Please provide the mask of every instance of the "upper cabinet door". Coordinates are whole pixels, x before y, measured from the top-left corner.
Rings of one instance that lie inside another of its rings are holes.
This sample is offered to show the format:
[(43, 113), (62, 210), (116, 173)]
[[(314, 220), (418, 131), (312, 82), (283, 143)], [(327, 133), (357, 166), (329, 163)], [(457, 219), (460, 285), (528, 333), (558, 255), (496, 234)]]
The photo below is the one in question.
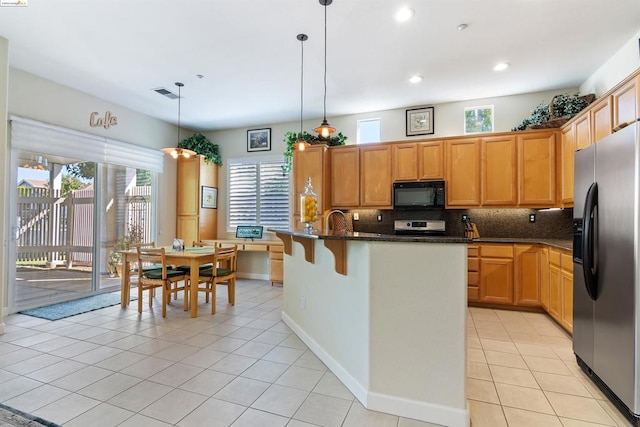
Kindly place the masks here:
[(532, 207), (550, 207), (556, 203), (556, 132), (543, 131), (545, 132), (534, 132), (518, 135), (517, 139), (518, 167), (518, 205)]
[(360, 153), (361, 176), (360, 191), (360, 206), (365, 207), (374, 207), (382, 209), (392, 208), (392, 177), (391, 146), (387, 145), (378, 145), (376, 146), (360, 146)]
[(444, 145), (443, 141), (430, 141), (418, 143), (418, 178), (421, 180), (427, 180), (444, 179)]
[(330, 152), (331, 176), (331, 204), (332, 208), (357, 208), (360, 204), (360, 153), (358, 147), (348, 146), (343, 147), (331, 147)]
[(517, 202), (517, 188), (516, 184), (517, 178), (516, 141), (515, 136), (507, 135), (498, 137), (482, 138), (481, 143), (481, 156), (482, 162), (481, 171), (482, 205), (492, 205), (515, 206)]
[(306, 186), (307, 180), (310, 176), (314, 192), (318, 197), (318, 210), (321, 215), (328, 207), (326, 194), (328, 186), (326, 182), (328, 179), (328, 170), (326, 155), (327, 145), (314, 145), (302, 151), (298, 150), (294, 150), (293, 165), (294, 189), (294, 218), (299, 218), (301, 209), (299, 197), (304, 191)]
[(612, 126), (611, 96), (607, 96), (595, 102), (596, 103), (590, 110), (592, 125), (592, 144), (611, 134)]
[(623, 123), (627, 123), (634, 120), (638, 117), (638, 110), (639, 99), (638, 92), (640, 85), (640, 75), (634, 78), (618, 89), (614, 91), (612, 95), (613, 107), (613, 120), (612, 127), (616, 127)]
[(575, 138), (575, 123), (562, 130), (561, 137), (560, 157), (558, 160), (558, 167), (557, 169), (560, 182), (558, 184), (558, 198), (560, 203), (571, 206), (573, 205), (574, 183), (574, 168)]
[(592, 144), (591, 127), (591, 115), (587, 112), (577, 119), (572, 125), (575, 129), (574, 139), (575, 143), (575, 151), (586, 147)]
[(193, 156), (189, 158), (179, 157), (177, 161), (177, 215), (190, 215), (197, 216), (199, 212), (200, 194), (200, 156)]
[(452, 207), (456, 206), (465, 207), (472, 207), (480, 205), (480, 144), (478, 138), (464, 138), (466, 139), (450, 140), (446, 141), (446, 189), (447, 207)]
[(401, 144), (393, 144), (392, 147), (393, 169), (393, 181), (413, 181), (418, 180), (418, 143), (403, 143)]

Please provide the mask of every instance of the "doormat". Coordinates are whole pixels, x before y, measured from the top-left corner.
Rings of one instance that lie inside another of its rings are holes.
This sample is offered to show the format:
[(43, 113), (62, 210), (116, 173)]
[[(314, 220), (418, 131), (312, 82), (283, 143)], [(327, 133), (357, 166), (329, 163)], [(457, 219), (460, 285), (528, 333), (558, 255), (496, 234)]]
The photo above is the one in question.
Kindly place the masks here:
[[(120, 293), (105, 293), (70, 301), (64, 302), (52, 305), (29, 310), (19, 311), (20, 314), (51, 320), (57, 320), (92, 311), (122, 303)], [(132, 296), (130, 300), (137, 300), (137, 296)]]
[(36, 427), (40, 426), (53, 427), (60, 427), (58, 424), (45, 420), (39, 417), (28, 414), (0, 403), (0, 425), (3, 426), (28, 427)]

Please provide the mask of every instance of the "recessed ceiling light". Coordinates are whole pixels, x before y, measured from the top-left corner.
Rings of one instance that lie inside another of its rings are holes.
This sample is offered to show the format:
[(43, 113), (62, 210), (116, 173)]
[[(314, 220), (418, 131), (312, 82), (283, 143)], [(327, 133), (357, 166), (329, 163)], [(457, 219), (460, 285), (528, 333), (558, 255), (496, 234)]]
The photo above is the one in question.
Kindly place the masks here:
[(400, 9), (396, 14), (396, 20), (400, 22), (404, 22), (407, 21), (413, 17), (415, 13), (413, 9), (410, 8), (405, 6)]
[(417, 83), (422, 81), (423, 80), (423, 76), (419, 75), (415, 75), (411, 77), (410, 76), (409, 81), (412, 83)]
[(496, 64), (493, 69), (496, 71), (502, 71), (507, 69), (511, 65), (507, 62), (500, 62)]
[(467, 24), (463, 23), (462, 23), (457, 26), (457, 30), (461, 31), (465, 30), (468, 26)]

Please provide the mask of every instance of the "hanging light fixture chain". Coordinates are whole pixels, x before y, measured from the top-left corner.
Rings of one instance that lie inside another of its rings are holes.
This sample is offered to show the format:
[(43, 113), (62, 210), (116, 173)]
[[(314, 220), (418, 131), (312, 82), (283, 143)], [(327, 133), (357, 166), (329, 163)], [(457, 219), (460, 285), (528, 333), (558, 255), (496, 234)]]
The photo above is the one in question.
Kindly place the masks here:
[(324, 87), (323, 110), (323, 120), (326, 121), (326, 109), (327, 87), (327, 6), (332, 2), (326, 2), (325, 0), (324, 5), (324, 63)]

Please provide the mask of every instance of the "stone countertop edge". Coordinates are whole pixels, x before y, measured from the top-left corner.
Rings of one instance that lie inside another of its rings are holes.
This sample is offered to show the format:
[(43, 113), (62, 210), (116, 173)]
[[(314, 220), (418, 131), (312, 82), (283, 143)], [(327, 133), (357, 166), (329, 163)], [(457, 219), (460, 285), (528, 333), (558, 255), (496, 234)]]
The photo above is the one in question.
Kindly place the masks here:
[(450, 236), (417, 236), (380, 234), (361, 232), (350, 232), (333, 234), (329, 234), (314, 232), (310, 233), (304, 230), (293, 230), (269, 229), (267, 230), (284, 234), (312, 239), (325, 240), (341, 240), (364, 241), (399, 242), (445, 243), (471, 243), (474, 241), (469, 238)]
[(523, 244), (535, 244), (546, 245), (557, 248), (571, 251), (573, 242), (570, 240), (554, 239), (532, 238), (518, 238), (504, 237), (494, 238), (488, 237), (475, 239), (453, 236), (424, 236), (394, 235), (358, 232), (348, 232), (344, 234), (328, 234), (315, 232), (311, 233), (304, 230), (294, 230), (268, 229), (268, 231), (277, 232), (290, 235), (313, 239), (328, 240), (349, 240), (372, 241), (403, 242), (446, 243), (500, 243)]

